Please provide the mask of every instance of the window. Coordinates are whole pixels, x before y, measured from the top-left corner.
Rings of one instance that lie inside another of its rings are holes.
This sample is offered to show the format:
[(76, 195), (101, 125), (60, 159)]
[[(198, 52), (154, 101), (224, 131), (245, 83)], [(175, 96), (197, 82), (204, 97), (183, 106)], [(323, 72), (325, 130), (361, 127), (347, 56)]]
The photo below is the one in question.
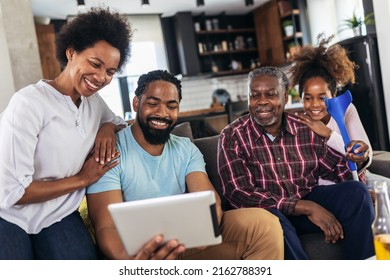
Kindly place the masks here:
[[(122, 73), (118, 73), (110, 84), (100, 91), (102, 97), (114, 113), (125, 118), (129, 118), (129, 112), (124, 112), (123, 108), (129, 106), (123, 103), (122, 94), (130, 94), (130, 104), (133, 98), (139, 76), (152, 70), (161, 69), (167, 69), (167, 62), (160, 18), (158, 15), (133, 15), (128, 17), (133, 29), (133, 37), (131, 45), (131, 56), (127, 64), (123, 69)], [(128, 92), (122, 91), (121, 92), (119, 79), (119, 78), (126, 77)], [(131, 114), (133, 119), (134, 114)]]

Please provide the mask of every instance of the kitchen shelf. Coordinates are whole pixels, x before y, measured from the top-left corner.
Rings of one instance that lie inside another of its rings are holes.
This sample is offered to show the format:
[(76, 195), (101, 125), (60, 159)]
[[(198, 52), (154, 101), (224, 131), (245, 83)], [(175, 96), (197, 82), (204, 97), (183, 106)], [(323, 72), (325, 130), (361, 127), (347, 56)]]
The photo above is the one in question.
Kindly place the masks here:
[(294, 9), (290, 11), (283, 14), (280, 14), (280, 18), (282, 19), (287, 18), (289, 18), (294, 15), (298, 15), (300, 14), (300, 10), (298, 9)]
[[(307, 7), (306, 0), (271, 0), (258, 7), (253, 11), (256, 30), (257, 46), (259, 54), (259, 58), (261, 65), (284, 66), (290, 63), (291, 52), (298, 46), (310, 43), (310, 37), (307, 16)], [(283, 21), (291, 20), (292, 30), (283, 28)]]
[[(279, 18), (283, 36), (283, 45), (285, 56), (286, 63), (287, 61), (288, 63), (290, 59), (297, 46), (301, 46), (308, 42), (307, 36), (308, 31), (306, 27), (306, 21), (304, 15), (301, 11), (306, 5), (306, 0), (277, 0), (278, 5), (279, 9)], [(287, 31), (284, 30), (283, 25), (284, 21), (291, 21), (293, 28), (293, 34), (287, 36)]]
[(233, 75), (246, 74), (253, 70), (254, 69), (247, 68), (246, 69), (236, 70), (231, 70), (221, 71), (214, 73), (212, 73), (212, 77), (226, 76)]
[(193, 17), (195, 38), (198, 49), (198, 55), (201, 71), (202, 73), (221, 74), (226, 74), (236, 73), (235, 68), (240, 69), (248, 69), (258, 61), (258, 50), (256, 44), (256, 30), (254, 24), (252, 12), (246, 15), (227, 15), (224, 13), (217, 15), (202, 15)]
[(225, 35), (229, 33), (246, 33), (246, 32), (250, 33), (254, 33), (256, 29), (252, 28), (241, 28), (239, 29), (226, 29), (210, 30), (206, 30), (196, 31), (195, 34), (198, 35), (206, 35), (217, 34), (221, 34)]
[(247, 53), (251, 53), (256, 52), (256, 54), (258, 50), (256, 48), (252, 48), (250, 49), (243, 49), (227, 51), (211, 51), (203, 52), (198, 55), (202, 56), (219, 55), (229, 55), (234, 54)]
[(295, 32), (294, 34), (290, 36), (284, 37), (283, 38), (284, 41), (288, 41), (292, 40), (296, 38), (303, 38), (303, 33), (301, 32)]

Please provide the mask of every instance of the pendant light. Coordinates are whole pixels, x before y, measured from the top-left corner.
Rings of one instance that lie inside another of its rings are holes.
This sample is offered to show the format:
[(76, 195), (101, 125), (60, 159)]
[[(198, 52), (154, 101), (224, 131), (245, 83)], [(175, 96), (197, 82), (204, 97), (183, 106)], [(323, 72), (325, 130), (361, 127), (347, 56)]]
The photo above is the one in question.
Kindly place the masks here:
[(196, 0), (196, 3), (197, 7), (204, 6), (205, 4), (204, 5), (204, 0)]
[(149, 0), (141, 0), (141, 6), (144, 7), (149, 6), (150, 5)]
[(84, 13), (86, 10), (86, 6), (84, 0), (77, 0), (77, 9), (78, 13)]
[(254, 0), (245, 0), (245, 5), (248, 6), (253, 6), (254, 4)]

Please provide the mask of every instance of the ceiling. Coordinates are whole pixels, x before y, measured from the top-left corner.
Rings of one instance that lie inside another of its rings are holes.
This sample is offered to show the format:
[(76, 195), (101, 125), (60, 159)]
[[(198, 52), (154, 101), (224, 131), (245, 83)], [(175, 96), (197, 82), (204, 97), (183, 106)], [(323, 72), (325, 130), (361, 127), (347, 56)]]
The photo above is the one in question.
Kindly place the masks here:
[[(141, 0), (84, 0), (87, 8), (103, 5), (109, 6), (118, 11), (125, 14), (161, 14), (161, 16), (172, 16), (178, 12), (191, 11), (195, 16), (204, 13), (207, 15), (215, 15), (224, 12), (227, 14), (244, 14), (249, 12), (268, 1), (269, 0), (253, 0), (254, 4), (253, 6), (245, 6), (245, 0), (204, 0), (205, 5), (200, 7), (196, 6), (196, 0), (149, 0), (150, 5), (146, 7), (141, 7)], [(78, 11), (77, 8), (77, 0), (30, 0), (33, 14), (34, 16), (47, 17), (53, 19), (65, 19), (70, 15), (76, 15)]]

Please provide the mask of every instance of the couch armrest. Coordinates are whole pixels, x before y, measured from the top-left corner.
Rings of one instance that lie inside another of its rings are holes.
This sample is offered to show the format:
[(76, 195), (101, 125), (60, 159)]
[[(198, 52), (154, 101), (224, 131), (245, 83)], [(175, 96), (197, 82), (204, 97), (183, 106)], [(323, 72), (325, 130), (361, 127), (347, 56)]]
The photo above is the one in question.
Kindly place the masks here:
[(390, 178), (390, 152), (386, 151), (373, 151), (373, 157), (371, 165), (368, 168), (369, 171), (375, 174), (381, 175)]

